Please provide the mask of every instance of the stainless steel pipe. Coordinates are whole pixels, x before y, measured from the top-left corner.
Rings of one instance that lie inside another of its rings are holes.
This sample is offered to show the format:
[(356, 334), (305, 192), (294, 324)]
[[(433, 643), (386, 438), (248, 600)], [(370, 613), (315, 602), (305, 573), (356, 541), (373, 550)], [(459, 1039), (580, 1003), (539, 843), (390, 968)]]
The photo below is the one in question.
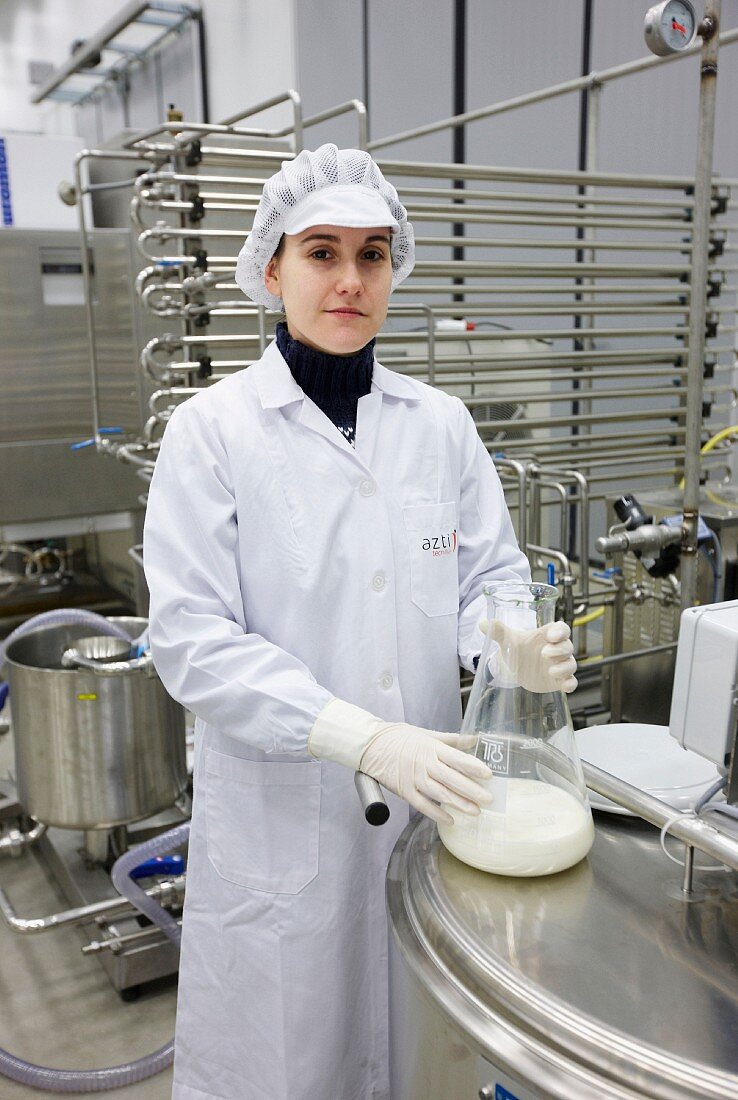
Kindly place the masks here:
[[(35, 918), (24, 918), (18, 917), (4, 890), (0, 887), (0, 912), (12, 931), (22, 935), (31, 935), (48, 931), (55, 928), (86, 923), (95, 920), (106, 919), (138, 911), (127, 898), (119, 897), (65, 910), (45, 917)], [(163, 904), (181, 904), (184, 894), (186, 875), (181, 875), (167, 881), (156, 884), (145, 891), (147, 895)]]
[(686, 811), (680, 816), (674, 812), (674, 808), (651, 795), (583, 761), (584, 776), (588, 787), (661, 829), (669, 821), (669, 834), (733, 869), (738, 871), (738, 841), (735, 837), (721, 832), (706, 821)]

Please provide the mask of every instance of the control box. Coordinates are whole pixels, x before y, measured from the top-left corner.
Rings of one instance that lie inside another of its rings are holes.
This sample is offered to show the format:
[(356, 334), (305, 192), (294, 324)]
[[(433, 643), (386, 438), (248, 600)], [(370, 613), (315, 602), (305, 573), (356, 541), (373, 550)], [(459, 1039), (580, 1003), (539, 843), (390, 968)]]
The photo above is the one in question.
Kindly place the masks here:
[(738, 600), (688, 608), (682, 612), (669, 724), (670, 732), (685, 748), (692, 750), (712, 761), (722, 769), (727, 768), (735, 745), (738, 720)]

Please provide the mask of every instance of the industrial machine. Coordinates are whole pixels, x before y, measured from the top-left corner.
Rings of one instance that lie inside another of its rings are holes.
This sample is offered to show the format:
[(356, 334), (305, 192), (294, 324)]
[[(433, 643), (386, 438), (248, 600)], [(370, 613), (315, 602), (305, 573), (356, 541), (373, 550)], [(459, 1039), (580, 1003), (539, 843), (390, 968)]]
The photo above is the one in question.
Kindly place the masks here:
[(670, 733), (683, 747), (697, 752), (726, 772), (726, 801), (729, 806), (738, 804), (738, 601), (688, 608), (683, 612), (670, 717)]
[[(1, 526), (139, 509), (137, 484), (130, 468), (104, 469), (70, 447), (90, 437), (90, 388), (85, 335), (85, 300), (82, 283), (82, 259), (78, 234), (74, 230), (10, 229), (0, 232), (0, 312), (13, 323), (5, 331), (0, 358), (0, 376), (4, 396), (0, 413), (0, 437), (8, 464), (0, 489)], [(101, 397), (106, 426), (116, 426), (122, 431), (140, 424), (142, 405), (136, 361), (136, 335), (131, 324), (129, 234), (114, 230), (99, 230), (91, 242), (97, 315), (107, 335), (101, 353)]]
[[(85, 952), (97, 953), (113, 985), (127, 1000), (137, 995), (140, 984), (177, 971), (178, 949), (122, 898), (109, 877), (113, 863), (133, 846), (187, 820), (189, 813), (184, 711), (170, 698), (156, 675), (146, 643), (146, 620), (132, 617), (104, 619), (88, 613), (61, 611), (32, 620), (7, 640), (5, 658), (12, 707), (15, 768), (15, 791), (3, 780), (5, 800), (0, 819), (9, 826), (0, 834), (0, 854), (19, 855), (31, 845), (72, 909), (54, 915), (30, 918), (16, 915), (11, 901), (0, 889), (0, 911), (13, 930), (21, 934), (41, 933), (65, 924), (78, 925), (85, 935)], [(184, 859), (180, 858), (135, 869), (155, 897), (176, 913), (181, 910), (184, 891)]]
[[(623, 495), (607, 497), (611, 533), (596, 544), (605, 555), (607, 568), (617, 571), (617, 598), (608, 608), (604, 619), (603, 648), (606, 659), (619, 654), (641, 654), (634, 659), (621, 661), (615, 685), (611, 673), (605, 686), (605, 699), (615, 712), (613, 719), (668, 724), (681, 611), (680, 588), (681, 568), (679, 538), (683, 501), (683, 493), (677, 489), (639, 491), (637, 497), (629, 496), (641, 513), (640, 521), (622, 511)], [(738, 491), (733, 484), (703, 485), (700, 495), (700, 527), (698, 547), (697, 596), (700, 604), (738, 597)]]
[[(0, 381), (4, 393), (0, 411), (0, 442), (5, 460), (0, 488), (0, 637), (32, 614), (60, 606), (84, 606), (110, 614), (146, 610), (138, 570), (127, 556), (128, 546), (140, 540), (143, 512), (139, 499), (141, 487), (134, 471), (119, 464), (106, 469), (91, 450), (90, 381), (85, 334), (86, 303), (82, 285), (82, 255), (76, 230), (11, 227), (0, 232), (0, 313), (9, 320), (0, 351)], [(99, 394), (105, 430), (120, 433), (141, 423), (146, 396), (136, 361), (139, 342), (130, 305), (131, 243), (127, 231), (95, 230), (88, 243), (94, 276), (94, 309), (101, 328)]]

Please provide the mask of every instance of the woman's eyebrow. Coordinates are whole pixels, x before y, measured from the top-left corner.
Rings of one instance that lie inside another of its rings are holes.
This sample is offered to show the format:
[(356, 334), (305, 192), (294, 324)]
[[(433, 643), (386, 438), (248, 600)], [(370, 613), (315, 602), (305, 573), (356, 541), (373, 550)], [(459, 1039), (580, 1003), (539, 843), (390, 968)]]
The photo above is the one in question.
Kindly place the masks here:
[[(338, 235), (319, 233), (309, 235), (301, 240), (299, 244), (303, 244), (315, 241), (329, 241), (335, 243), (340, 243), (341, 239)], [(365, 239), (364, 244), (376, 241), (379, 241), (389, 245), (391, 242), (391, 237), (379, 234), (370, 236)]]
[(340, 237), (336, 235), (325, 234), (319, 233), (321, 234), (313, 234), (304, 238), (299, 242), (302, 244), (317, 240), (325, 240), (333, 242), (340, 243)]

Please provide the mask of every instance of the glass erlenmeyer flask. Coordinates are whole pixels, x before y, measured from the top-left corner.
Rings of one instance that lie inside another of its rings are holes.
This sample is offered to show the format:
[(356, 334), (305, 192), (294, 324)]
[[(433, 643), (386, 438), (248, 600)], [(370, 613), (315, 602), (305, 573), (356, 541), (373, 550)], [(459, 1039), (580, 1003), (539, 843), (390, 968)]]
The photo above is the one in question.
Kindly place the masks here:
[(485, 871), (512, 876), (546, 875), (569, 868), (588, 854), (594, 839), (594, 827), (566, 698), (549, 678), (541, 651), (546, 642), (541, 629), (553, 622), (558, 591), (550, 585), (508, 581), (486, 586), (488, 628), (461, 732), (476, 735), (475, 755), (486, 762), (494, 774), (488, 785), (493, 797), (491, 805), (475, 816), (445, 806), (455, 819), (454, 824), (437, 826), (444, 845), (460, 860)]

